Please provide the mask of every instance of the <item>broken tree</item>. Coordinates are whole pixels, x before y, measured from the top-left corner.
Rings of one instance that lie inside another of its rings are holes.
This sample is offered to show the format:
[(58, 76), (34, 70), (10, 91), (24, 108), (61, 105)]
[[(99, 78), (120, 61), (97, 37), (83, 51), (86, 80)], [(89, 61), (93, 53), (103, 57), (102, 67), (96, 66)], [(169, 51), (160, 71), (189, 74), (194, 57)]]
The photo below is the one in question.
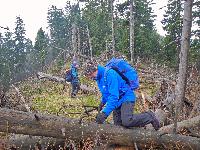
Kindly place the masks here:
[[(53, 76), (53, 75), (40, 72), (38, 72), (37, 75), (38, 79), (47, 79), (51, 81), (58, 82), (63, 84), (67, 84), (67, 83), (64, 78), (56, 77), (58, 76)], [(88, 92), (92, 94), (93, 92), (93, 94), (97, 92), (98, 91), (94, 88), (88, 87), (87, 85), (81, 84), (80, 87), (81, 90), (85, 92)]]
[(28, 112), (24, 112), (7, 109), (0, 109), (0, 132), (7, 132), (11, 133), (31, 135), (38, 136), (42, 136), (67, 139), (76, 140), (81, 140), (89, 137), (99, 142), (107, 144), (116, 144), (130, 146), (134, 146), (134, 143), (136, 143), (138, 147), (147, 147), (158, 146), (177, 149), (179, 148), (184, 149), (200, 149), (200, 139), (198, 138), (180, 135), (170, 134), (166, 134), (162, 135), (162, 133), (138, 128), (130, 129), (125, 129), (125, 128), (109, 124), (99, 125), (95, 123), (80, 122), (80, 120), (74, 119), (69, 119), (64, 117), (60, 117), (51, 115), (33, 114)]

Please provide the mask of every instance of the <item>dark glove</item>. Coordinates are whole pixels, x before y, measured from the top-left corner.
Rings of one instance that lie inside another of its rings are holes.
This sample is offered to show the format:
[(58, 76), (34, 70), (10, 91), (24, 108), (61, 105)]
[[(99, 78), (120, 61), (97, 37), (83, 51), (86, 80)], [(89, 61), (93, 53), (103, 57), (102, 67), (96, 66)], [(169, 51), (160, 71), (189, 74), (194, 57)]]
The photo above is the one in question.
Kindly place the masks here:
[(98, 114), (103, 108), (104, 105), (106, 105), (101, 102), (98, 107)]
[(105, 113), (101, 112), (97, 114), (96, 118), (96, 122), (99, 124), (103, 124), (107, 117)]

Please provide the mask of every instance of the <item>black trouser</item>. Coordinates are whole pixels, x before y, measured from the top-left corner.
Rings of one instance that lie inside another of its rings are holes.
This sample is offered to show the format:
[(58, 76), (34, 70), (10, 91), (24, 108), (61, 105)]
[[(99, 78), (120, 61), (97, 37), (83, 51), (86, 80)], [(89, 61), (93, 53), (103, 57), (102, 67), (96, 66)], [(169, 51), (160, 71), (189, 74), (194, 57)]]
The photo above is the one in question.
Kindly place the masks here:
[(113, 111), (113, 116), (114, 124), (117, 125), (121, 125), (127, 127), (143, 127), (148, 124), (152, 122), (153, 120), (152, 116), (147, 113), (146, 112), (137, 114), (133, 114), (134, 104), (133, 102), (124, 102), (121, 106)]
[(72, 96), (76, 96), (76, 95), (80, 89), (80, 82), (73, 82), (71, 83), (72, 85), (72, 90), (71, 94)]

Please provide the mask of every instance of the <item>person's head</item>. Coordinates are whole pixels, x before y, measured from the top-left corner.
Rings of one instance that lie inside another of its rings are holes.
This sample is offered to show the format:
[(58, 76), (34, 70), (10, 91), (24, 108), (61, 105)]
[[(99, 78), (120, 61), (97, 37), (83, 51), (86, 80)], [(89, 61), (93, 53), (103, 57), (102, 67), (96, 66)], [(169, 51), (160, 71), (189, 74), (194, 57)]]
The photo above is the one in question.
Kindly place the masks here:
[(97, 76), (97, 71), (98, 73), (97, 68), (97, 63), (93, 62), (88, 62), (86, 65), (84, 72), (85, 76), (91, 79), (94, 79), (95, 80)]
[(73, 61), (72, 64), (74, 67), (78, 68), (79, 66), (77, 62), (78, 61)]

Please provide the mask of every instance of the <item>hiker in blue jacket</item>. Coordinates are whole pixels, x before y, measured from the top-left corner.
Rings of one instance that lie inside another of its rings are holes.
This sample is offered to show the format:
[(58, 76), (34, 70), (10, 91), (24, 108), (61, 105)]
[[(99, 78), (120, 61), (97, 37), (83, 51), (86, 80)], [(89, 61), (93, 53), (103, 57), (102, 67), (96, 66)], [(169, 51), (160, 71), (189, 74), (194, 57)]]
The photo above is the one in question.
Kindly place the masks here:
[(97, 83), (102, 96), (101, 102), (99, 106), (99, 110), (100, 110), (96, 117), (96, 122), (100, 124), (104, 123), (107, 117), (113, 112), (113, 116), (114, 124), (117, 125), (121, 125), (127, 127), (143, 127), (148, 124), (152, 124), (155, 130), (158, 130), (160, 127), (159, 122), (156, 118), (154, 113), (150, 111), (138, 114), (133, 114), (133, 110), (136, 99), (136, 97), (134, 91), (130, 89), (128, 84), (126, 82), (115, 70), (111, 69), (107, 70), (106, 74), (105, 75), (106, 68), (100, 65), (95, 64), (94, 62), (90, 62), (85, 69), (85, 75), (90, 78), (94, 80), (96, 80)]
[(78, 64), (76, 60), (73, 60), (72, 64), (71, 65), (71, 69), (70, 67), (72, 78), (71, 82), (72, 88), (71, 97), (74, 98), (76, 97), (76, 95), (78, 92), (80, 88), (80, 83), (78, 75)]

